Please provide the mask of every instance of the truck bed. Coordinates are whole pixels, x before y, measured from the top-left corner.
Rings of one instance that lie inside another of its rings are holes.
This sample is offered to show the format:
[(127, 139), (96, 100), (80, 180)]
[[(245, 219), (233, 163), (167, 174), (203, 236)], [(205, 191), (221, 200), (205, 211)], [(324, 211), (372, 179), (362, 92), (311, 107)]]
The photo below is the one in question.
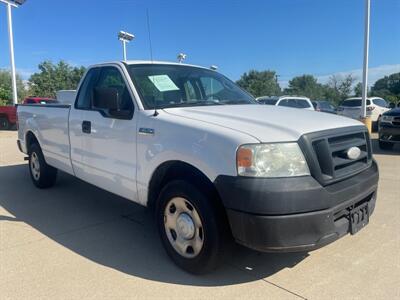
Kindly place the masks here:
[(55, 167), (71, 174), (73, 173), (70, 157), (69, 126), (68, 124), (70, 109), (70, 105), (51, 104), (45, 105), (37, 105), (24, 104), (18, 105), (17, 112), (20, 126), (19, 133), (19, 142), (20, 140), (22, 150), (27, 154), (26, 138), (29, 132), (29, 130), (33, 132), (39, 141), (40, 144), (47, 163)]

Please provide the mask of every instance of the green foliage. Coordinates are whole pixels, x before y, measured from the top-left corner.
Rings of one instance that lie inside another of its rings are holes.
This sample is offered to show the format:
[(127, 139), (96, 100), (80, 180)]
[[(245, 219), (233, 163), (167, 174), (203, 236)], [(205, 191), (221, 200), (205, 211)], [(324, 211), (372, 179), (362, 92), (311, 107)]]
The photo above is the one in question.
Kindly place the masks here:
[(29, 80), (30, 89), (30, 93), (35, 96), (42, 97), (50, 97), (54, 98), (56, 95), (56, 91), (61, 90), (76, 89), (79, 82), (85, 71), (85, 69), (83, 66), (79, 67), (73, 67), (64, 61), (60, 61), (56, 64), (54, 64), (50, 61), (44, 61), (38, 65), (39, 72), (32, 75)]
[(344, 77), (343, 77), (336, 75), (332, 75), (329, 80), (328, 84), (325, 87), (325, 94), (326, 98), (330, 99), (333, 103), (338, 104), (343, 100), (351, 96), (352, 92), (352, 87), (355, 80), (355, 78), (350, 74)]
[(241, 77), (236, 83), (255, 97), (275, 95), (281, 95), (281, 89), (277, 81), (276, 76), (276, 72), (268, 70), (264, 71), (251, 70), (247, 73), (244, 73)]
[(396, 103), (400, 101), (400, 71), (399, 73), (395, 73), (377, 80), (371, 89), (371, 93), (374, 97), (375, 96), (381, 97), (387, 100), (387, 101)]
[(362, 95), (362, 84), (360, 81), (359, 84), (358, 82), (354, 88), (354, 95), (357, 97), (361, 97)]
[[(11, 72), (7, 70), (4, 70), (0, 69), (0, 105), (8, 105), (12, 104), (12, 85)], [(20, 76), (17, 73), (16, 77), (17, 83), (17, 88), (18, 100), (24, 99), (27, 94), (27, 91)]]
[(305, 75), (295, 77), (289, 81), (289, 85), (287, 89), (283, 92), (286, 94), (293, 95), (304, 96), (308, 97), (313, 100), (320, 99), (324, 98), (325, 90), (323, 85), (317, 82), (317, 78), (311, 75), (303, 74)]

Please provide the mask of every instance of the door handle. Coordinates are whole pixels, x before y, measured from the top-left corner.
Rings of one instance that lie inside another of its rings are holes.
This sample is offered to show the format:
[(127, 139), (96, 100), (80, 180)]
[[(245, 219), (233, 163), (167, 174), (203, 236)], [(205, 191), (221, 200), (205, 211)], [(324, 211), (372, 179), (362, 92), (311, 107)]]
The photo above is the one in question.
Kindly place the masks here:
[(91, 122), (89, 121), (83, 121), (82, 124), (82, 132), (85, 133), (90, 134), (91, 132)]

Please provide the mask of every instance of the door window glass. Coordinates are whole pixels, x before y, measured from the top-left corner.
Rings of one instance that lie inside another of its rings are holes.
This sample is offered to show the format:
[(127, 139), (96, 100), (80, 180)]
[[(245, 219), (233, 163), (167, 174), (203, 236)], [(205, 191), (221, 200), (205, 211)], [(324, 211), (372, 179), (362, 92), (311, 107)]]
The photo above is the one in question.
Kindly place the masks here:
[(103, 67), (101, 71), (99, 78), (97, 82), (92, 89), (99, 88), (105, 88), (116, 89), (118, 93), (118, 98), (119, 106), (121, 110), (133, 110), (133, 103), (127, 86), (120, 72), (117, 68), (113, 67)]
[(89, 70), (79, 90), (77, 99), (75, 104), (75, 108), (78, 109), (90, 109), (91, 107), (92, 100), (93, 94), (93, 86), (99, 72), (99, 68), (94, 68), (90, 70)]

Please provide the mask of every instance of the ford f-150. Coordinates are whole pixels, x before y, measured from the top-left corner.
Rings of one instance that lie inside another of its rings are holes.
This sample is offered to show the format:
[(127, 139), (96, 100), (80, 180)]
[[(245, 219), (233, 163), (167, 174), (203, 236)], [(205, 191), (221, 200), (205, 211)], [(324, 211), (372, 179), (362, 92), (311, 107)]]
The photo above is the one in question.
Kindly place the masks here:
[(226, 239), (232, 237), (240, 244), (259, 251), (309, 251), (327, 244), (349, 233), (354, 234), (366, 225), (374, 209), (377, 196), (378, 168), (372, 154), (370, 137), (365, 126), (353, 119), (307, 110), (258, 104), (253, 97), (224, 76), (213, 70), (190, 65), (147, 61), (101, 63), (90, 67), (80, 82), (74, 104), (18, 105), (19, 132), (18, 147), (29, 156), (29, 170), (33, 182), (39, 189), (54, 186), (58, 169), (94, 185), (153, 209), (160, 237), (167, 253), (177, 265), (190, 272), (203, 273), (215, 268), (224, 249)]

